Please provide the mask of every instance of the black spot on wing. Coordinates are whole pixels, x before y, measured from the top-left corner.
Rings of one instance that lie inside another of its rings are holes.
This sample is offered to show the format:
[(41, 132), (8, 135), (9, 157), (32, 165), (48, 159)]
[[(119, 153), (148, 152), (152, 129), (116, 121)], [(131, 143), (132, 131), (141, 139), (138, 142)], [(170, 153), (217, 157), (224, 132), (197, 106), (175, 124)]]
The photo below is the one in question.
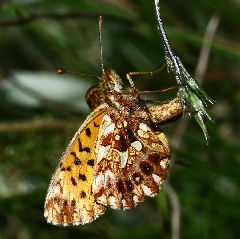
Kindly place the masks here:
[(63, 205), (65, 208), (68, 204), (68, 201), (65, 199), (63, 203)]
[(90, 128), (86, 128), (86, 134), (89, 138), (91, 136), (91, 132)]
[(81, 180), (86, 181), (86, 176), (83, 174), (79, 173), (78, 179), (79, 178)]
[(91, 160), (88, 160), (87, 164), (91, 166), (94, 166), (94, 159), (89, 159)]
[(126, 152), (128, 148), (129, 144), (128, 146), (127, 139), (125, 137), (126, 134), (124, 133), (120, 133), (120, 138), (118, 142), (119, 146), (118, 150), (121, 152)]
[(146, 162), (144, 161), (140, 163), (140, 167), (143, 173), (148, 176), (151, 174), (152, 174), (153, 170), (153, 167), (149, 164)]
[(150, 154), (148, 157), (148, 159), (149, 159), (154, 163), (155, 163), (159, 164), (161, 159), (159, 154), (157, 153), (153, 153), (154, 154)]
[(74, 178), (72, 176), (71, 179), (72, 183), (75, 187), (77, 184)]
[(83, 190), (80, 194), (81, 199), (82, 198), (85, 198), (86, 196), (86, 194)]
[(84, 147), (83, 149), (82, 144), (79, 138), (78, 137), (79, 148), (79, 152), (81, 152), (85, 151), (89, 153), (90, 153), (90, 148), (88, 147)]
[(96, 127), (99, 127), (99, 125), (94, 122), (94, 126)]
[(133, 185), (131, 181), (129, 180), (127, 180), (126, 183), (126, 187), (128, 192), (132, 192), (133, 188)]
[(75, 158), (74, 161), (75, 166), (76, 165), (80, 165), (81, 163), (80, 159), (79, 158)]
[(71, 152), (70, 154), (74, 156), (74, 164), (76, 165), (80, 165), (81, 163), (80, 159), (77, 157), (75, 152)]
[(71, 204), (72, 207), (75, 207), (76, 203), (75, 199), (72, 199)]
[(133, 132), (133, 129), (128, 123), (126, 131), (126, 136), (129, 142), (131, 143), (137, 140), (136, 139), (136, 138)]
[(122, 180), (119, 180), (116, 184), (118, 192), (122, 193), (122, 195), (125, 191), (125, 187), (124, 184)]
[(71, 167), (69, 165), (66, 169), (67, 171), (71, 171)]

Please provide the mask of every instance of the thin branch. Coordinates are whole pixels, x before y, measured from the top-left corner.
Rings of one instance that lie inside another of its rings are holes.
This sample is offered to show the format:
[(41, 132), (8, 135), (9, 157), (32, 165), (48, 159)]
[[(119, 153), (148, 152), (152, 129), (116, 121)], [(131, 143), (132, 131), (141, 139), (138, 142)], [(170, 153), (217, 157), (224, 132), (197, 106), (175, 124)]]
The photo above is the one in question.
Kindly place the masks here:
[(168, 182), (165, 182), (164, 184), (164, 188), (167, 193), (168, 194), (171, 206), (171, 222), (172, 238), (175, 239), (179, 239), (180, 237), (180, 226), (181, 211), (179, 199), (177, 194), (173, 188), (172, 188)]
[(218, 14), (214, 13), (211, 18), (207, 26), (203, 41), (203, 44), (198, 61), (195, 72), (195, 79), (201, 84), (203, 80), (203, 78), (207, 70), (208, 63), (212, 44), (218, 25), (219, 25), (220, 17)]
[[(162, 38), (163, 43), (165, 50), (165, 57), (167, 61), (171, 61), (171, 66), (174, 70), (174, 73), (178, 83), (182, 85), (184, 85), (184, 81), (183, 81), (179, 66), (179, 64), (177, 58), (173, 52), (167, 38), (166, 33), (164, 29), (160, 13), (160, 7), (159, 0), (153, 0), (155, 1), (155, 5), (157, 20), (158, 28)], [(167, 63), (168, 65), (168, 62)]]
[[(16, 26), (26, 24), (36, 20), (44, 20), (48, 19), (61, 20), (70, 19), (89, 18), (96, 18), (96, 20), (99, 16), (99, 13), (95, 13), (83, 11), (77, 11), (75, 12), (57, 12), (37, 13), (32, 13), (27, 17), (26, 17), (15, 19), (4, 20), (0, 21), (0, 27), (5, 27)], [(103, 17), (106, 19), (113, 20), (125, 23), (128, 22), (129, 25), (129, 21), (125, 20), (112, 16), (107, 16), (107, 15)]]
[[(200, 83), (198, 84), (202, 84), (203, 78), (207, 70), (207, 69), (209, 58), (211, 47), (218, 25), (219, 25), (220, 17), (218, 14), (214, 13), (211, 17), (207, 26), (203, 41), (203, 43), (199, 57), (195, 72), (195, 79)], [(183, 133), (185, 132), (190, 118), (186, 118), (180, 122), (171, 141), (171, 143), (175, 148), (179, 148), (180, 147)]]

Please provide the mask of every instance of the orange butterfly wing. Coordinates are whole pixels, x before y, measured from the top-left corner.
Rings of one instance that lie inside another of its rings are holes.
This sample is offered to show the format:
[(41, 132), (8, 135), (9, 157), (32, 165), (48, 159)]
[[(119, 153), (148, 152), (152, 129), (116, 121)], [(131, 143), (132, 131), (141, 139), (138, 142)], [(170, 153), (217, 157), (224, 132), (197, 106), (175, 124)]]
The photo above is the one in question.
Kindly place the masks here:
[(88, 223), (92, 221), (102, 214), (104, 213), (105, 207), (97, 203), (96, 202), (93, 196), (92, 187), (94, 174), (95, 150), (95, 146), (99, 131), (100, 126), (106, 110), (106, 105), (102, 105), (88, 116), (83, 124), (73, 138), (59, 162), (50, 184), (46, 198), (44, 215), (47, 219), (48, 222), (57, 225), (76, 225)]

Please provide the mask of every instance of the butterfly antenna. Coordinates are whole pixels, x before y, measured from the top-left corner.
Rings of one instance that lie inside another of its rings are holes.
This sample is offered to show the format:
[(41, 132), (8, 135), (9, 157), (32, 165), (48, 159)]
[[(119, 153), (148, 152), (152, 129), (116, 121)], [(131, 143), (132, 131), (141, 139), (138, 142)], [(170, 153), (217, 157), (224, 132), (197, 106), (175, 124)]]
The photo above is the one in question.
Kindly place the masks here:
[(67, 69), (59, 68), (58, 67), (58, 71), (57, 69), (58, 74), (69, 73), (74, 74), (79, 76), (83, 76), (94, 77), (98, 78), (98, 76), (94, 75), (87, 74), (83, 73), (77, 73)]
[(104, 68), (103, 60), (102, 47), (102, 36), (101, 32), (102, 22), (102, 16), (99, 16), (99, 37), (100, 51), (100, 55), (101, 67), (103, 75), (105, 73)]

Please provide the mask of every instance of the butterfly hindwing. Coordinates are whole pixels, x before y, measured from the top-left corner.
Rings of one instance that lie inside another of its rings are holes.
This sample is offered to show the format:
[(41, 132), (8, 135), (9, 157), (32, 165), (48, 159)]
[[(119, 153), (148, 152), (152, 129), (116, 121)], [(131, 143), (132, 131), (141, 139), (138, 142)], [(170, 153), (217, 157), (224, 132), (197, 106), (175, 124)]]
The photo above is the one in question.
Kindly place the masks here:
[(151, 128), (145, 123), (133, 118), (119, 115), (116, 108), (111, 115), (105, 115), (103, 119), (96, 145), (96, 154), (95, 171), (93, 187), (93, 193), (96, 201), (104, 205), (114, 208), (128, 208), (138, 203), (143, 201), (145, 196), (154, 196), (158, 191), (160, 185), (166, 177), (168, 160), (170, 156), (167, 141), (164, 134), (153, 132)]
[(95, 155), (94, 150), (103, 116), (105, 115), (105, 106), (103, 105), (91, 113), (88, 117), (78, 131), (67, 148), (60, 161), (57, 167), (50, 184), (46, 198), (45, 205), (45, 216), (50, 223), (60, 225), (67, 225), (71, 224), (75, 225), (88, 223), (95, 219), (104, 212), (105, 208), (104, 206), (97, 203), (96, 202), (93, 196), (92, 187), (94, 172), (94, 167)]

